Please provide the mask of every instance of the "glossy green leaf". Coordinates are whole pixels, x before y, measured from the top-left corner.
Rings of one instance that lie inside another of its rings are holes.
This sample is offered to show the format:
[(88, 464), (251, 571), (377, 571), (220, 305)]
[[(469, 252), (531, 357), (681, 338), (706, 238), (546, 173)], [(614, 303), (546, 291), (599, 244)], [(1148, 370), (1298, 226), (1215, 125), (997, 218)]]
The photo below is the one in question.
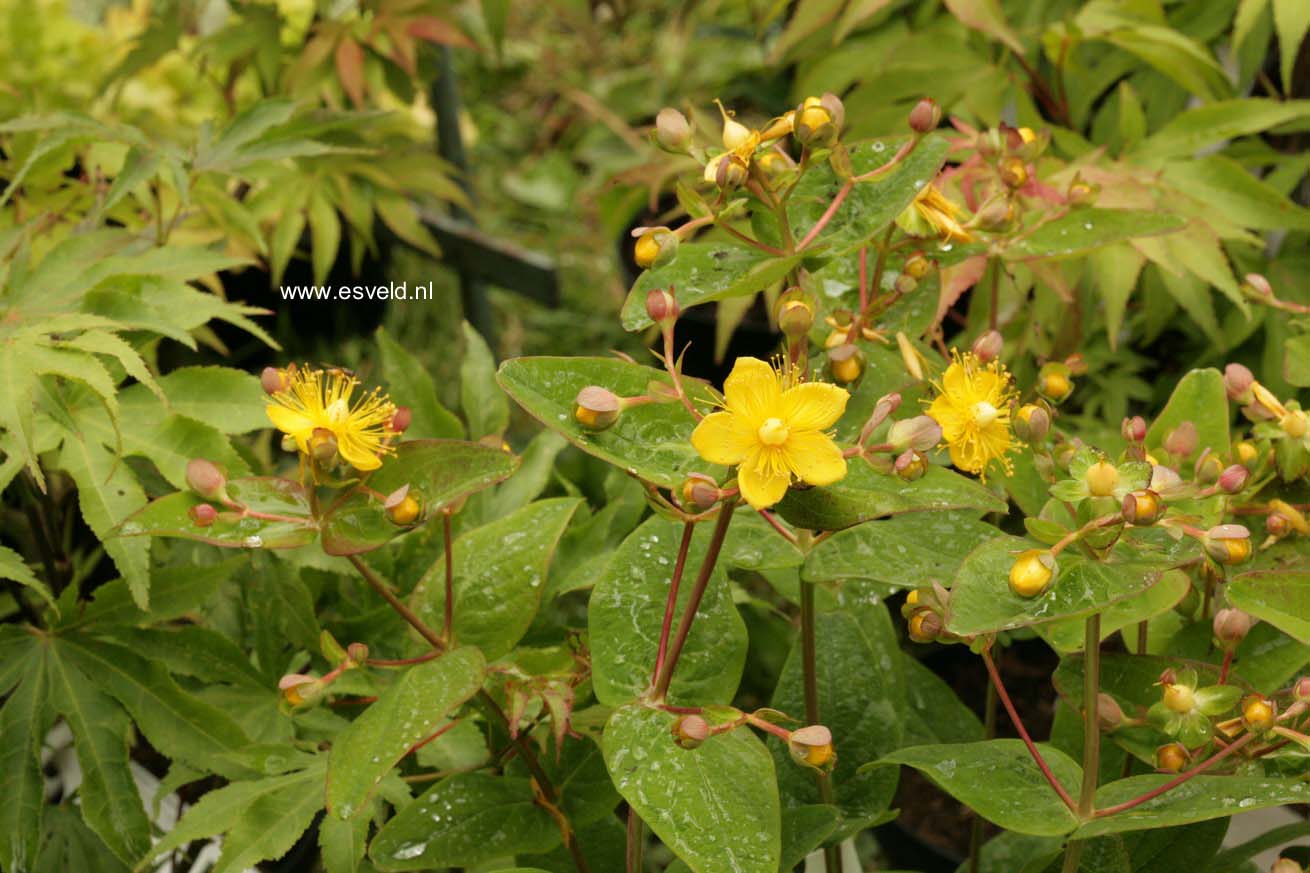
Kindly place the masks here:
[[(1201, 685), (1210, 685), (1218, 680), (1218, 666), (1155, 655), (1139, 655), (1108, 651), (1102, 654), (1100, 689), (1117, 699), (1127, 712), (1148, 707), (1161, 699), (1161, 689), (1157, 684), (1162, 671), (1171, 668), (1176, 670), (1187, 666), (1198, 670)], [(1079, 654), (1063, 657), (1052, 678), (1056, 691), (1075, 709), (1081, 709), (1083, 697), (1083, 656)]]
[[(1155, 798), (1130, 809), (1084, 823), (1073, 835), (1078, 838), (1184, 824), (1229, 816), (1268, 807), (1310, 801), (1310, 783), (1294, 779), (1282, 779), (1253, 776), (1218, 776), (1200, 775)], [(1119, 780), (1103, 786), (1096, 793), (1096, 808), (1104, 809), (1135, 798), (1170, 781), (1172, 776), (1151, 774)]]
[(435, 659), (407, 669), (367, 709), (336, 737), (329, 757), (327, 788), (327, 805), (330, 813), (344, 819), (349, 818), (361, 811), (381, 780), (408, 752), (413, 745), (429, 736), (446, 721), (448, 713), (480, 690), (484, 680), (485, 658), (475, 647), (452, 649)]
[(419, 359), (407, 350), (381, 327), (376, 335), (383, 368), (393, 402), (410, 408), (412, 416), (411, 426), (405, 433), (412, 439), (463, 439), (466, 431), (461, 421), (441, 404), (433, 379)]
[(460, 364), (461, 396), (461, 405), (472, 439), (478, 439), (485, 436), (502, 434), (509, 425), (509, 403), (496, 383), (496, 368), (494, 356), (483, 337), (467, 322), (463, 322), (464, 354)]
[(730, 241), (704, 242), (681, 243), (674, 259), (668, 263), (643, 272), (632, 287), (621, 310), (622, 326), (629, 331), (642, 330), (652, 324), (645, 307), (645, 299), (651, 289), (671, 290), (683, 310), (704, 303), (752, 294), (782, 280), (802, 260), (799, 255), (777, 256)]
[(953, 633), (970, 636), (1085, 615), (1142, 592), (1154, 585), (1175, 562), (1158, 559), (1146, 559), (1126, 544), (1117, 546), (1108, 562), (1095, 561), (1072, 550), (1065, 550), (1059, 557), (1056, 577), (1045, 593), (1031, 598), (1020, 597), (1011, 590), (1008, 577), (1015, 557), (1020, 551), (1035, 547), (1031, 541), (1009, 536), (1001, 536), (975, 549), (962, 563), (953, 585), (946, 621), (947, 627)]
[(950, 685), (910, 653), (902, 652), (900, 656), (900, 669), (906, 691), (907, 707), (904, 719), (904, 745), (909, 746), (937, 743), (966, 743), (984, 740), (984, 726), (971, 709), (962, 702)]
[(1230, 603), (1258, 618), (1268, 622), (1304, 644), (1310, 645), (1310, 572), (1284, 571), (1257, 571), (1234, 576), (1224, 588)]
[(357, 491), (329, 512), (323, 521), (323, 548), (329, 555), (352, 555), (378, 548), (409, 529), (392, 523), (387, 517), (381, 499), (407, 484), (422, 504), (425, 518), (432, 519), (439, 509), (457, 503), (461, 498), (489, 487), (509, 477), (518, 468), (519, 458), (499, 448), (469, 442), (446, 440), (417, 440), (399, 444), (394, 454), (385, 459), (381, 467), (369, 476), (367, 484), (372, 493)]
[(1285, 380), (1291, 385), (1299, 387), (1310, 387), (1310, 332), (1288, 337), (1284, 344), (1284, 349), (1282, 373)]
[[(650, 685), (673, 567), (682, 534), (681, 524), (653, 516), (631, 533), (611, 556), (592, 593), (587, 610), (595, 694), (602, 703), (618, 706), (644, 693)], [(721, 560), (710, 579), (669, 688), (669, 701), (681, 705), (730, 703), (741, 677), (748, 645), (746, 627), (736, 609)], [(708, 543), (711, 524), (700, 524), (691, 545), (679, 593), (675, 626), (687, 604)]]
[[(535, 502), (504, 518), (463, 534), (452, 545), (454, 601), (453, 609), (455, 637), (461, 644), (479, 646), (489, 659), (507, 654), (526, 632), (537, 614), (552, 558), (562, 534), (580, 503), (577, 498), (558, 498)], [(445, 620), (445, 561), (438, 558), (415, 589), (415, 607), (421, 618), (439, 628)]]
[(806, 855), (822, 846), (836, 830), (839, 822), (839, 814), (834, 806), (817, 804), (784, 808), (781, 817), (782, 859), (778, 869), (784, 873), (791, 871), (804, 862)]
[(966, 556), (976, 547), (997, 535), (996, 527), (977, 520), (975, 511), (944, 511), (912, 513), (869, 522), (836, 533), (812, 549), (805, 561), (802, 577), (813, 582), (855, 579), (876, 581), (885, 593), (912, 587), (931, 579), (949, 582)]
[(272, 477), (254, 477), (227, 481), (227, 492), (230, 497), (254, 511), (283, 517), (273, 520), (243, 515), (238, 511), (221, 508), (217, 518), (212, 524), (203, 527), (195, 524), (189, 513), (192, 508), (207, 501), (190, 491), (181, 491), (155, 500), (120, 524), (116, 532), (123, 537), (159, 536), (183, 538), (227, 548), (249, 548), (288, 549), (306, 545), (315, 539), (318, 532), (311, 519), (308, 498), (302, 486), (291, 480)]
[(1151, 450), (1159, 447), (1169, 433), (1185, 421), (1191, 421), (1197, 428), (1197, 454), (1206, 447), (1226, 458), (1230, 450), (1229, 421), (1230, 412), (1222, 375), (1218, 370), (1210, 368), (1190, 371), (1180, 379), (1163, 411), (1155, 419), (1147, 433), (1146, 444)]
[[(816, 666), (820, 722), (832, 731), (837, 762), (831, 777), (842, 818), (835, 833), (843, 838), (864, 828), (888, 808), (897, 784), (897, 772), (889, 767), (859, 772), (861, 766), (897, 749), (902, 741), (906, 689), (897, 667), (901, 654), (887, 608), (879, 603), (817, 614), (815, 618)], [(822, 802), (813, 771), (793, 763), (785, 744), (770, 738), (769, 745), (775, 761), (784, 807), (791, 808)], [(784, 665), (769, 706), (802, 719), (806, 710), (801, 646), (797, 639)]]
[(1184, 220), (1166, 212), (1088, 208), (1071, 211), (1064, 215), (1042, 224), (1005, 249), (1006, 259), (1056, 259), (1082, 256), (1092, 251), (1120, 241), (1169, 233), (1181, 229), (1185, 224)]
[(781, 818), (773, 761), (763, 743), (744, 727), (710, 738), (697, 749), (683, 749), (674, 743), (671, 731), (677, 715), (629, 703), (614, 710), (605, 728), (602, 745), (607, 766), (617, 789), (653, 831), (695, 873), (717, 873), (728, 869), (740, 873), (778, 873), (781, 850)]
[[(1106, 639), (1118, 631), (1151, 618), (1172, 608), (1187, 594), (1191, 587), (1189, 577), (1181, 571), (1171, 570), (1164, 573), (1159, 582), (1138, 595), (1129, 597), (1109, 605), (1101, 613), (1101, 639)], [(1037, 626), (1037, 632), (1058, 652), (1082, 651), (1085, 641), (1085, 621), (1078, 618), (1056, 620)]]
[(947, 469), (931, 466), (924, 477), (909, 483), (893, 475), (878, 472), (866, 463), (851, 462), (845, 478), (829, 487), (792, 488), (777, 506), (777, 513), (794, 526), (819, 530), (838, 530), (877, 518), (929, 510), (974, 509), (980, 511), (1004, 511), (1006, 503), (977, 482)]
[(44, 816), (42, 842), (35, 863), (29, 867), (5, 868), (17, 870), (30, 870), (34, 873), (64, 873), (71, 870), (80, 873), (129, 873), (129, 867), (113, 855), (102, 840), (84, 823), (75, 805), (71, 803), (48, 806)]
[(560, 842), (560, 828), (544, 808), (536, 804), (530, 779), (475, 772), (454, 775), (438, 782), (403, 808), (373, 837), (369, 857), (380, 870), (386, 871), (475, 866), (491, 859), (547, 851)]
[[(998, 739), (974, 743), (918, 746), (901, 749), (868, 766), (875, 767), (891, 764), (903, 764), (916, 768), (939, 787), (986, 819), (1007, 830), (1039, 836), (1058, 836), (1075, 830), (1079, 821), (1046, 781), (1021, 740)], [(1067, 791), (1075, 792), (1081, 781), (1081, 768), (1071, 758), (1053, 747), (1043, 746), (1040, 751), (1056, 777)]]
[[(895, 168), (879, 179), (857, 183), (828, 224), (811, 245), (824, 247), (823, 254), (839, 258), (850, 254), (882, 233), (937, 174), (944, 164), (950, 141), (937, 134), (928, 134)], [(844, 183), (827, 163), (803, 174), (788, 202), (788, 216), (796, 240), (804, 238), (832, 203)], [(846, 144), (854, 175), (866, 173), (885, 165), (903, 144), (904, 138)]]
[[(584, 430), (574, 418), (576, 396), (582, 388), (595, 384), (623, 397), (645, 396), (651, 382), (670, 383), (665, 371), (611, 358), (534, 357), (513, 359), (502, 363), (497, 377), (502, 388), (532, 416), (586, 452), (665, 488), (678, 487), (689, 472), (722, 473), (722, 469), (702, 461), (689, 441), (696, 422), (678, 402), (644, 404), (624, 411), (613, 426), (599, 433)], [(703, 383), (684, 379), (684, 388), (702, 405), (711, 401)]]

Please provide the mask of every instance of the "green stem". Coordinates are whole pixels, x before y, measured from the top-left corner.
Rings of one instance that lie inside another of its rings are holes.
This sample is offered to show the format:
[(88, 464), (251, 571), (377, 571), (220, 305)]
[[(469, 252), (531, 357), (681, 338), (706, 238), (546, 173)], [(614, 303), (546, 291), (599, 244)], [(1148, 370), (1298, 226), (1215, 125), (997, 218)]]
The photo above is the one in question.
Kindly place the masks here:
[[(821, 719), (818, 690), (815, 615), (815, 583), (802, 581), (800, 606), (802, 659), (805, 711), (807, 724), (819, 724)], [(827, 805), (835, 805), (835, 796), (830, 773), (816, 772), (815, 777), (821, 802)], [(840, 873), (842, 866), (839, 843), (824, 846), (825, 873)]]
[[(1077, 812), (1082, 819), (1090, 818), (1094, 815), (1095, 797), (1099, 773), (1100, 753), (1100, 732), (1098, 716), (1098, 702), (1100, 678), (1100, 613), (1095, 613), (1087, 618), (1085, 625), (1084, 685), (1083, 694), (1083, 720), (1084, 744), (1082, 765), (1083, 777)], [(1077, 871), (1085, 843), (1080, 839), (1067, 844), (1062, 873), (1073, 873)]]
[(454, 579), (452, 537), (452, 520), (450, 512), (443, 512), (443, 529), (445, 557), (445, 586), (444, 621), (442, 638), (451, 642), (453, 633), (453, 604), (454, 596), (453, 583)]
[[(971, 827), (971, 834), (969, 856), (969, 873), (979, 873), (981, 857), (981, 849), (983, 841), (983, 825), (981, 817), (975, 815)], [(998, 698), (995, 686), (989, 683), (987, 687), (984, 706), (984, 726), (985, 738), (989, 740), (995, 737)]]

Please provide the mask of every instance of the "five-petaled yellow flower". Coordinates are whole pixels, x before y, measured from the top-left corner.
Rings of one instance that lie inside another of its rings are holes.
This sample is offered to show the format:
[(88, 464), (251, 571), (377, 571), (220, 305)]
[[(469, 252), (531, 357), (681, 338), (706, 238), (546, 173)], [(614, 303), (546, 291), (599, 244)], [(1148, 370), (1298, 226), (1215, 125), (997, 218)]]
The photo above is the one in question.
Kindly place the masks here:
[(381, 466), (381, 457), (393, 450), (389, 442), (395, 434), (390, 426), (397, 407), (376, 389), (351, 400), (359, 380), (340, 370), (326, 371), (304, 367), (287, 369), (288, 380), (284, 388), (270, 395), (266, 411), (274, 426), (291, 437), (302, 454), (311, 454), (312, 440), (335, 438), (337, 454), (359, 471), (371, 471)]
[(1013, 446), (1010, 402), (1016, 395), (1009, 372), (998, 360), (983, 366), (974, 354), (953, 352), (953, 361), (943, 375), (939, 396), (931, 403), (927, 414), (938, 422), (942, 429), (943, 441), (947, 443), (952, 461), (956, 467), (985, 477), (988, 466), (994, 460), (1000, 460), (1008, 476), (1013, 469), (1007, 455)]
[(695, 429), (690, 440), (701, 456), (710, 463), (738, 466), (738, 486), (743, 499), (755, 509), (765, 509), (782, 499), (794, 478), (813, 485), (829, 485), (843, 478), (847, 471), (846, 459), (827, 431), (843, 414), (849, 396), (846, 390), (827, 383), (801, 383), (792, 370), (779, 371), (760, 359), (740, 357), (724, 384), (724, 409), (706, 416)]
[(946, 242), (971, 242), (975, 237), (959, 222), (964, 213), (962, 209), (940, 192), (934, 184), (928, 184), (921, 189), (912, 204), (904, 210), (896, 220), (897, 225), (911, 235), (918, 237), (937, 237)]

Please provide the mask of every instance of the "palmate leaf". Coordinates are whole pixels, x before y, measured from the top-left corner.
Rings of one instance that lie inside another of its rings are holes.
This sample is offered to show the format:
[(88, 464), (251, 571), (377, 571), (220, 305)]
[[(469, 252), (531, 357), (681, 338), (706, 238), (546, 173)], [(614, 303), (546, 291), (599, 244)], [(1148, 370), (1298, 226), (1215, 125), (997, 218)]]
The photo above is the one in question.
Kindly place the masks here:
[(45, 788), (40, 763), (41, 745), (56, 715), (49, 702), (49, 687), (43, 655), (35, 649), (35, 637), (28, 636), (26, 642), (31, 646), (24, 652), (13, 651), (8, 647), (0, 647), (0, 651), (17, 669), (22, 681), (0, 709), (0, 797), (6, 799), (0, 805), (0, 868), (15, 871), (29, 869), (35, 858), (40, 837)]
[(8, 547), (0, 546), (0, 579), (5, 579), (13, 581), (32, 589), (58, 613), (58, 609), (47, 585), (38, 578), (27, 565), (19, 554)]

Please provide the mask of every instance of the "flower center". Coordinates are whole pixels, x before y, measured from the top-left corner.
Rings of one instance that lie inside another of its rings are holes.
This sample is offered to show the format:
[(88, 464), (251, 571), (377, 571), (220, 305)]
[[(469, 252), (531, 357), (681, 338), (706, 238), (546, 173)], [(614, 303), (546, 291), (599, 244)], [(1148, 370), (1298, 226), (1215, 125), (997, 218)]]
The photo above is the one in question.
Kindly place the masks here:
[(770, 417), (758, 428), (758, 436), (761, 442), (767, 445), (775, 446), (783, 444), (788, 439), (789, 429), (781, 419), (774, 417)]
[(329, 421), (334, 424), (340, 424), (345, 423), (349, 416), (349, 407), (344, 399), (336, 399), (326, 409), (326, 415)]
[(981, 401), (974, 404), (972, 408), (973, 417), (978, 425), (984, 427), (990, 424), (996, 420), (999, 414), (998, 410), (991, 404), (985, 401)]

